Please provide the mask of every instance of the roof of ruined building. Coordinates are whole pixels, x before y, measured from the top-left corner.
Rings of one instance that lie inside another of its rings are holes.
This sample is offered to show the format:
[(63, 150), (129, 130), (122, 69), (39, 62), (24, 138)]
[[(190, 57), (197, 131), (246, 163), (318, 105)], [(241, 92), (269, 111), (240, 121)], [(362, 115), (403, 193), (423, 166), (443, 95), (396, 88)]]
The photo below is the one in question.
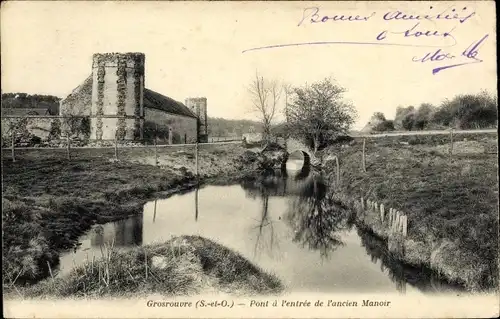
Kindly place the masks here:
[[(74, 89), (66, 98), (62, 100), (62, 104), (61, 113), (64, 113), (65, 110), (72, 110), (71, 114), (90, 114), (90, 108), (92, 97), (92, 84), (93, 82), (92, 75), (89, 75), (83, 82), (83, 83)], [(75, 112), (76, 109), (80, 112)]]
[[(144, 96), (143, 105), (145, 109), (150, 108), (178, 115), (196, 118), (196, 115), (186, 106), (184, 104), (173, 99), (148, 89), (144, 89)], [(86, 111), (85, 113), (90, 113), (90, 108), (92, 96), (92, 84), (93, 80), (91, 75), (87, 79), (62, 101), (63, 105), (63, 109), (68, 109)]]
[(169, 97), (160, 94), (149, 89), (145, 89), (144, 94), (144, 108), (152, 108), (170, 113), (196, 118), (196, 115), (187, 107), (182, 103), (175, 100)]

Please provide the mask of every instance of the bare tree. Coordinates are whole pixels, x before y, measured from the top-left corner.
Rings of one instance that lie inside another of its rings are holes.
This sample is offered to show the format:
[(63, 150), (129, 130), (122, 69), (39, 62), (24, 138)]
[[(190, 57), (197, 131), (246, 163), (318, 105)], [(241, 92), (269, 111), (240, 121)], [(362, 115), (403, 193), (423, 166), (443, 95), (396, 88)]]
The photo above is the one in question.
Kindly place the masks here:
[(293, 88), (290, 84), (286, 83), (284, 84), (283, 85), (283, 90), (285, 94), (285, 118), (287, 122), (288, 120), (288, 113), (289, 99), (290, 97), (293, 93)]
[(280, 100), (282, 91), (282, 88), (277, 81), (272, 81), (266, 80), (256, 72), (255, 78), (250, 86), (249, 91), (251, 95), (252, 103), (252, 112), (258, 113), (263, 125), (263, 137), (265, 141), (268, 141), (271, 134), (271, 128), (272, 122), (278, 110)]

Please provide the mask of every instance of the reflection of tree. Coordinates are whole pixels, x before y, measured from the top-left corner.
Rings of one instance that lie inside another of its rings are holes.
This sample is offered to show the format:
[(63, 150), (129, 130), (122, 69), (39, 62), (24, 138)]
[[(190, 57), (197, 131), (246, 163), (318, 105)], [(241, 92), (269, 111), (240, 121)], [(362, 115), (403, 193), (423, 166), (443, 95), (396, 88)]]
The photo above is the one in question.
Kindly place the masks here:
[(339, 234), (340, 231), (349, 229), (351, 225), (348, 212), (337, 204), (332, 197), (326, 195), (326, 186), (316, 179), (312, 179), (311, 183), (306, 186), (300, 196), (292, 200), (290, 207), (285, 217), (295, 232), (294, 242), (302, 243), (303, 247), (307, 245), (311, 250), (319, 250), (322, 257), (328, 257), (328, 253), (333, 251), (344, 244), (343, 243)]
[(386, 241), (379, 239), (368, 232), (358, 229), (358, 234), (361, 239), (361, 243), (370, 257), (372, 262), (376, 264), (380, 261), (380, 267), (381, 271), (387, 273), (390, 279), (395, 283), (397, 290), (401, 293), (406, 293), (406, 283), (424, 292), (436, 292), (446, 290), (464, 290), (457, 285), (453, 285), (448, 283), (430, 270), (426, 268), (416, 268), (402, 263), (392, 257), (388, 250)]
[(279, 196), (285, 196), (285, 183), (283, 179), (276, 177), (269, 177), (265, 178), (254, 178), (242, 181), (240, 185), (244, 189), (247, 196), (252, 199), (256, 199), (262, 196), (264, 191), (266, 195)]
[(257, 237), (255, 242), (254, 253), (256, 257), (258, 252), (266, 251), (272, 257), (277, 251), (279, 254), (279, 242), (277, 239), (277, 235), (274, 226), (274, 222), (270, 216), (269, 211), (269, 191), (273, 191), (273, 188), (268, 188), (263, 185), (261, 185), (259, 189), (258, 188), (262, 202), (261, 216), (255, 229), (257, 229)]

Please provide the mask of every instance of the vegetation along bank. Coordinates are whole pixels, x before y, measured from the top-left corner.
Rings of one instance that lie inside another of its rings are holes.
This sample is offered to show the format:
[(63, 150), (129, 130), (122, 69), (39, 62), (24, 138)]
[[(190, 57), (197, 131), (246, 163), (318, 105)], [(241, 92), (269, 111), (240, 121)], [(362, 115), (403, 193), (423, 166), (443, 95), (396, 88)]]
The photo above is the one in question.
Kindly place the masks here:
[(65, 150), (19, 150), (16, 155), (16, 162), (12, 161), (7, 152), (3, 153), (2, 163), (3, 167), (3, 242), (4, 262), (2, 271), (4, 289), (11, 292), (16, 287), (33, 284), (50, 276), (50, 270), (57, 267), (59, 254), (63, 251), (70, 249), (77, 243), (77, 239), (94, 224), (100, 224), (125, 218), (132, 215), (141, 214), (143, 204), (153, 198), (161, 198), (196, 186), (198, 182), (213, 180), (219, 181), (237, 178), (246, 172), (241, 158), (246, 150), (238, 144), (213, 146), (207, 145), (199, 147), (198, 165), (199, 181), (195, 178), (195, 158), (194, 149), (180, 148), (164, 148), (160, 150), (157, 158), (152, 150), (138, 149), (122, 150), (118, 161), (114, 160), (113, 149), (74, 149), (70, 161), (66, 157)]
[[(490, 134), (456, 135), (453, 150), (450, 155), (449, 136), (407, 136), (376, 138), (366, 138), (365, 143), (365, 170), (363, 166), (363, 140), (359, 139), (329, 147), (321, 152), (324, 160), (338, 155), (340, 170), (340, 185), (335, 181), (336, 162), (328, 159), (324, 164), (324, 169), (329, 175), (335, 194), (349, 206), (357, 211), (358, 221), (377, 235), (388, 240), (390, 246), (399, 246), (397, 257), (414, 266), (424, 265), (436, 271), (451, 281), (458, 282), (473, 291), (488, 290), (498, 286), (498, 195), (497, 162), (497, 133)], [(407, 237), (391, 233), (387, 222), (389, 207), (407, 215)], [(385, 209), (386, 219), (382, 222), (380, 215), (380, 203)], [(375, 210), (368, 207), (367, 201), (376, 202), (379, 206)], [(364, 201), (364, 210), (361, 204), (362, 197)]]

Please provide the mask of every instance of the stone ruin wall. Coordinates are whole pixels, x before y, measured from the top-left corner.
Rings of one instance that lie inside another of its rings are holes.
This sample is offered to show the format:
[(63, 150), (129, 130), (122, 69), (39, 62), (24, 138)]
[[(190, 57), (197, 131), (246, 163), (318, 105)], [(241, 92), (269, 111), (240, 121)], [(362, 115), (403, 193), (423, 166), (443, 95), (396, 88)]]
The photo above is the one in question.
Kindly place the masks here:
[(119, 140), (138, 140), (143, 139), (144, 111), (143, 104), (145, 56), (141, 53), (109, 53), (105, 54), (94, 54), (93, 58), (92, 73), (91, 129), (90, 140), (114, 140), (115, 136)]
[[(169, 134), (156, 136), (157, 141), (169, 144), (191, 143), (195, 143), (197, 139), (197, 119), (190, 117), (169, 113), (151, 108), (148, 108), (145, 115), (145, 121), (154, 125), (158, 124), (158, 128), (170, 128)], [(146, 129), (144, 134), (147, 135)]]
[(200, 98), (187, 98), (185, 101), (186, 106), (198, 117), (199, 126), (198, 129), (198, 138), (200, 142), (208, 142), (208, 128), (207, 105), (207, 100), (204, 96)]

